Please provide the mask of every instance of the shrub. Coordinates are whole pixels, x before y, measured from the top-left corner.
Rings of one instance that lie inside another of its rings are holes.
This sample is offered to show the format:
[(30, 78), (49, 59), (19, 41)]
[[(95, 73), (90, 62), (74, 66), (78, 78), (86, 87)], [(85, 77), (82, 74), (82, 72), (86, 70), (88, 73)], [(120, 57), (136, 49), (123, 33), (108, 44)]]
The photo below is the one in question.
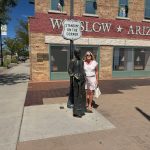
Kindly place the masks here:
[(5, 57), (4, 56), (4, 61), (3, 65), (4, 67), (8, 67), (8, 66), (11, 62), (11, 60)]
[(16, 57), (17, 56), (13, 56), (11, 60), (11, 63), (18, 63), (18, 61)]

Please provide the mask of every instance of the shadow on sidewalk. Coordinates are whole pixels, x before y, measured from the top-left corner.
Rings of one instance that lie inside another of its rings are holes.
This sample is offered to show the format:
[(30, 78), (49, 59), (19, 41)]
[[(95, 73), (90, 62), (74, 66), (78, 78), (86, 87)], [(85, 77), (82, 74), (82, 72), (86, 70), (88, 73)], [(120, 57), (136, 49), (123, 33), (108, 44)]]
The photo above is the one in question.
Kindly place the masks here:
[[(28, 85), (28, 89), (26, 97), (25, 106), (36, 105), (44, 104), (43, 103), (43, 98), (44, 98), (63, 97), (68, 96), (69, 88), (69, 81), (55, 81), (51, 82), (38, 82), (32, 83), (31, 81)], [(121, 94), (123, 93), (122, 90), (132, 90), (136, 89), (137, 86), (150, 86), (150, 78), (145, 78), (147, 79), (119, 79), (107, 80), (103, 80), (99, 81), (99, 83), (100, 89), (102, 94)], [(99, 106), (94, 106), (97, 107)]]
[(150, 121), (150, 115), (147, 114), (140, 109), (141, 108), (135, 107), (135, 109), (139, 112), (149, 121)]
[(25, 82), (27, 82), (25, 81), (29, 79), (29, 75), (27, 74), (1, 74), (0, 77), (0, 85), (11, 85), (20, 83)]

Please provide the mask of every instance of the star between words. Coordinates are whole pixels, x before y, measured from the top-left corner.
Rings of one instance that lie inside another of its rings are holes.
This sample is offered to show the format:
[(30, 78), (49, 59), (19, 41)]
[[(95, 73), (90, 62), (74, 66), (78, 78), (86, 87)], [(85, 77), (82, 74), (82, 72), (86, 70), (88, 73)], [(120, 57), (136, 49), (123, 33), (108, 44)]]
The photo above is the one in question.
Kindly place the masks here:
[[(149, 36), (150, 36), (150, 26), (144, 26), (140, 25), (142, 26), (136, 25), (129, 25), (125, 27), (118, 24), (119, 25), (113, 25), (113, 23), (109, 22), (92, 22), (84, 21), (80, 21), (81, 23), (81, 31), (88, 32), (93, 32), (98, 33), (102, 32), (103, 33), (108, 33), (114, 31), (118, 33), (120, 33), (125, 31), (127, 33), (125, 34), (132, 35)], [(65, 20), (61, 19), (58, 19), (50, 18), (50, 22), (53, 30), (57, 29), (61, 29), (62, 27), (63, 21)]]

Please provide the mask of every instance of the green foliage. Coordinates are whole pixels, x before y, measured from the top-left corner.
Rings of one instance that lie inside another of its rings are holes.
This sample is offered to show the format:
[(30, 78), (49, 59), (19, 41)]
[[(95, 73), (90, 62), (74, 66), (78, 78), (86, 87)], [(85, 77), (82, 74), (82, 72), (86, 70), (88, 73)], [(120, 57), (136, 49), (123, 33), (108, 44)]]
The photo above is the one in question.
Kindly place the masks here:
[(8, 49), (11, 53), (11, 55), (14, 55), (17, 51), (18, 47), (17, 49), (17, 44), (15, 43), (17, 43), (16, 39), (12, 38), (6, 38), (5, 37), (4, 42), (6, 45)]
[(28, 33), (28, 23), (25, 21), (21, 20), (20, 19), (19, 24), (16, 30), (16, 38), (9, 38), (9, 37), (4, 39), (4, 42), (6, 46), (6, 50), (7, 48), (9, 52), (10, 51), (12, 61), (11, 59), (11, 62), (16, 63), (17, 63), (18, 60), (15, 58), (12, 57), (17, 54), (19, 56), (17, 57), (22, 56), (29, 57), (28, 44), (29, 44)]
[(18, 63), (18, 60), (16, 56), (13, 56), (11, 60), (11, 63)]
[[(9, 14), (10, 10), (10, 8), (16, 6), (17, 5), (17, 1), (19, 0), (0, 0), (0, 46), (2, 44), (1, 35), (1, 25), (7, 24), (8, 22), (8, 20), (10, 20)], [(0, 48), (1, 54), (1, 55), (3, 59), (2, 47)], [(1, 64), (2, 66), (3, 64), (3, 60), (2, 58)]]
[(28, 22), (23, 20), (20, 20), (18, 26), (16, 28), (16, 38), (21, 42), (24, 47), (24, 49), (28, 49), (29, 42), (28, 33)]
[(4, 57), (4, 62), (3, 66), (5, 67), (9, 67), (8, 66), (11, 62), (11, 58), (7, 57)]
[(3, 48), (3, 56), (10, 55), (11, 55), (11, 52), (8, 50), (4, 50)]
[(25, 45), (24, 44), (21, 40), (19, 40), (16, 38), (5, 38), (4, 41), (5, 45), (6, 45), (8, 50), (10, 51), (12, 56), (16, 54), (17, 52), (18, 56), (25, 56), (29, 53), (28, 52), (25, 47), (27, 46)]
[(29, 55), (28, 47), (29, 43), (28, 32), (28, 25), (27, 21), (20, 20), (18, 26), (16, 28), (16, 38), (12, 39), (11, 38), (7, 38), (4, 40), (6, 45), (8, 46), (6, 47), (10, 50), (8, 51), (11, 51), (11, 55), (15, 55), (13, 54), (17, 53), (19, 58), (19, 56), (23, 56), (28, 57)]
[(0, 25), (3, 24), (7, 24), (7, 23), (10, 18), (8, 14), (10, 10), (10, 8), (16, 6), (18, 0), (0, 0)]
[(24, 50), (22, 51), (21, 51), (19, 56), (22, 56), (29, 57), (29, 51), (25, 50)]

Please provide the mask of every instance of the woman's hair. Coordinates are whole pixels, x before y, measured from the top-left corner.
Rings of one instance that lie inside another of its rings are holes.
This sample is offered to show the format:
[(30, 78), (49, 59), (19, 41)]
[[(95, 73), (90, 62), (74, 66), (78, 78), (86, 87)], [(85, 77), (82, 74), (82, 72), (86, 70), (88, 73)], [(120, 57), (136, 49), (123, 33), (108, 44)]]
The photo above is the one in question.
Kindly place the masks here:
[(83, 60), (86, 61), (87, 59), (86, 57), (88, 53), (89, 54), (91, 55), (91, 60), (95, 60), (95, 58), (93, 54), (91, 53), (93, 52), (87, 51), (84, 56)]

